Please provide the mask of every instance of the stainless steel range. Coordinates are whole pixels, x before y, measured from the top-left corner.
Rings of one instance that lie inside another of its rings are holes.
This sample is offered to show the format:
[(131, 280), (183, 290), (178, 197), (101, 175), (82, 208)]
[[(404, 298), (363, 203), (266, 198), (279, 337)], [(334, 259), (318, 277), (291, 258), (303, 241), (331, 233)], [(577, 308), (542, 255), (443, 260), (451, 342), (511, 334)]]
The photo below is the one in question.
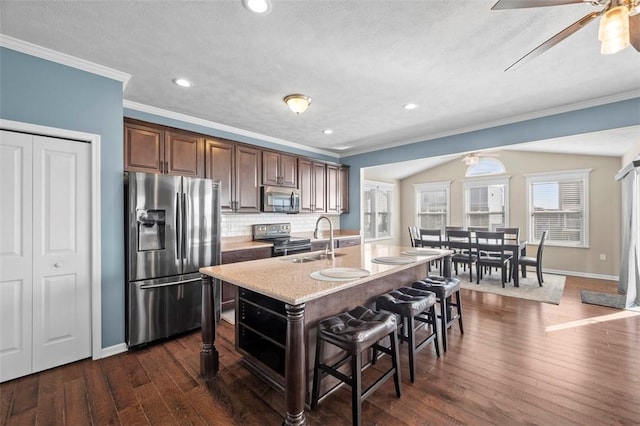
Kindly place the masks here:
[(276, 224), (261, 224), (252, 226), (253, 236), (253, 240), (262, 241), (273, 243), (273, 247), (272, 256), (282, 256), (299, 253), (307, 252), (311, 252), (311, 243), (309, 238), (294, 237), (290, 237), (291, 227), (290, 223), (278, 223)]

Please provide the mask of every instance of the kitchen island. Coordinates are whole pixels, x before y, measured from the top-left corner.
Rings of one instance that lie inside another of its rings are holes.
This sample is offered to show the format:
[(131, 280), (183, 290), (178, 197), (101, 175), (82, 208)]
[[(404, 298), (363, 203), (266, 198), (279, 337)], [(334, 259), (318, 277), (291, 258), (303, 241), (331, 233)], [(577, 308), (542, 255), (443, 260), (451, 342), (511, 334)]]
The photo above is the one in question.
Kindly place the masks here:
[[(243, 365), (284, 393), (286, 411), (284, 423), (288, 425), (301, 425), (305, 423), (304, 407), (309, 398), (313, 367), (317, 324), (321, 319), (350, 309), (357, 305), (374, 307), (376, 296), (402, 286), (410, 286), (413, 281), (426, 277), (428, 262), (444, 257), (444, 276), (450, 276), (450, 250), (425, 249), (417, 256), (407, 256), (402, 253), (421, 251), (413, 248), (371, 243), (336, 250), (336, 258), (327, 258), (316, 252), (201, 268), (203, 283), (201, 374), (206, 380), (214, 379), (218, 370), (218, 355), (215, 345), (215, 322), (213, 314), (213, 278), (229, 282), (240, 287), (236, 305), (236, 349), (244, 355)], [(350, 268), (354, 270), (366, 270), (365, 276), (349, 279), (329, 278), (318, 273), (335, 268)], [(392, 261), (400, 259), (411, 263), (376, 263), (383, 259)]]

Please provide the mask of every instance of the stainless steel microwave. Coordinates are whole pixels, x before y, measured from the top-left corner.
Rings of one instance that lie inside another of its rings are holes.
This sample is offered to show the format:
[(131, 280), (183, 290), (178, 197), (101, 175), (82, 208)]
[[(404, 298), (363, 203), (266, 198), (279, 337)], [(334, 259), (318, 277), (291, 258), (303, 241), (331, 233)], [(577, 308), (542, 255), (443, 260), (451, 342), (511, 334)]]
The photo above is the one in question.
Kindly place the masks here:
[(268, 212), (298, 213), (300, 208), (300, 198), (299, 189), (291, 188), (268, 186), (263, 186), (261, 189), (261, 212)]

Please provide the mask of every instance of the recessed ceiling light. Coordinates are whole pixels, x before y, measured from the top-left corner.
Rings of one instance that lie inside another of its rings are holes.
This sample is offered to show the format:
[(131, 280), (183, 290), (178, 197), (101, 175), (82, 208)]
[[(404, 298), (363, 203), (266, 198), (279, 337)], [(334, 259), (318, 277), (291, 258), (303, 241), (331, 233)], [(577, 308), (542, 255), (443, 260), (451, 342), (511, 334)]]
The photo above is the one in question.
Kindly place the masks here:
[(404, 109), (409, 110), (413, 110), (419, 107), (418, 106), (418, 105), (414, 103), (408, 103), (403, 106)]
[(188, 80), (184, 78), (176, 78), (172, 80), (176, 85), (187, 88), (192, 86), (192, 83)]
[(322, 132), (325, 134), (332, 134), (334, 133), (332, 129), (324, 129)]
[(270, 4), (269, 0), (243, 0), (244, 6), (251, 11), (258, 14), (264, 14), (270, 10)]

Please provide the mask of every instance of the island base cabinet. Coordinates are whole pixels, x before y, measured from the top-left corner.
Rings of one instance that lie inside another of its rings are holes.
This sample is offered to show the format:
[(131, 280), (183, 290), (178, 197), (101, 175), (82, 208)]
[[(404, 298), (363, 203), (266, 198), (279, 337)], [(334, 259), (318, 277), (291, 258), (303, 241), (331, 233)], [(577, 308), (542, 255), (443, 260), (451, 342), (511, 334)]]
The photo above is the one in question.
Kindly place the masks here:
[(263, 364), (252, 366), (251, 371), (264, 366), (272, 371), (261, 371), (269, 376), (264, 378), (270, 383), (275, 383), (277, 388), (284, 389), (286, 335), (287, 319), (284, 303), (239, 287), (238, 300), (238, 324), (236, 328), (236, 349), (248, 358), (245, 361)]

